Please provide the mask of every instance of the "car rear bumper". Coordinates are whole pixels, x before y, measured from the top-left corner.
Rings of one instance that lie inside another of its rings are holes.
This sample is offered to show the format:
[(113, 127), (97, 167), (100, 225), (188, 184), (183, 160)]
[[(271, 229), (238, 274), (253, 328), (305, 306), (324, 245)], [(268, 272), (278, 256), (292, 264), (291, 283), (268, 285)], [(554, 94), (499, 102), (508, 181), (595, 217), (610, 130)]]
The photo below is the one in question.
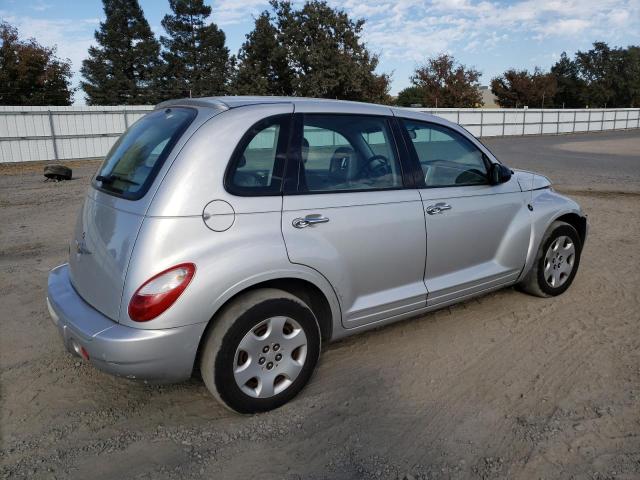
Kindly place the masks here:
[(114, 375), (157, 383), (165, 383), (183, 381), (191, 376), (199, 342), (206, 325), (203, 323), (168, 329), (138, 329), (121, 325), (108, 318), (88, 304), (80, 297), (71, 284), (69, 277), (69, 266), (65, 264), (52, 270), (49, 274), (47, 302), (52, 321), (56, 325), (66, 347), (70, 352), (80, 356), (83, 348), (90, 362), (96, 367)]

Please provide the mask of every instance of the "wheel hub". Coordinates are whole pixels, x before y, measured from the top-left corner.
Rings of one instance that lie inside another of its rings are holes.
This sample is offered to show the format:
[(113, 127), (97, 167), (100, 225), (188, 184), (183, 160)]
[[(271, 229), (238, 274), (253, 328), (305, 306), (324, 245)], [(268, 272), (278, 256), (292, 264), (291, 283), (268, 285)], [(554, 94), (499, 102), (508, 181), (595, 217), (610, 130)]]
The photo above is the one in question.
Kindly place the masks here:
[(544, 277), (547, 284), (553, 288), (557, 288), (564, 284), (568, 279), (573, 269), (575, 260), (575, 245), (569, 236), (559, 236), (550, 245), (545, 255), (544, 266)]
[(280, 316), (267, 319), (260, 323), (247, 333), (240, 342), (236, 350), (234, 361), (234, 377), (237, 385), (245, 393), (255, 398), (269, 398), (283, 391), (293, 383), (303, 368), (306, 359), (307, 347), (307, 339), (303, 329), (296, 321), (288, 317)]

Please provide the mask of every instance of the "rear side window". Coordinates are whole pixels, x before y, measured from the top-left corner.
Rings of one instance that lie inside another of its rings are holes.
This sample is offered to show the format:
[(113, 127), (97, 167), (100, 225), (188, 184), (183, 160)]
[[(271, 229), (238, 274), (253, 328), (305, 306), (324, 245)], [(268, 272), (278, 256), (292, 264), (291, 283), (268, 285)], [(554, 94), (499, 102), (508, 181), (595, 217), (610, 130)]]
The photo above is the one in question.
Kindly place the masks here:
[(239, 144), (229, 165), (225, 181), (225, 186), (229, 192), (237, 195), (250, 196), (272, 195), (280, 193), (281, 189), (289, 127), (291, 115), (280, 115), (263, 120), (252, 127), (245, 135)]
[(402, 121), (410, 137), (422, 169), (427, 187), (442, 187), (487, 184), (488, 180), (486, 165), (483, 153), (464, 136), (448, 128), (433, 124), (406, 120)]
[(146, 193), (166, 158), (186, 129), (196, 116), (196, 110), (188, 108), (176, 108), (172, 107), (147, 114), (128, 129), (113, 146), (107, 155), (103, 164), (94, 180), (94, 186), (110, 194), (133, 200), (139, 199)]
[(398, 188), (402, 187), (402, 179), (401, 170), (387, 119), (382, 117), (347, 115), (305, 114), (303, 122), (301, 157), (302, 161), (299, 166), (298, 183), (298, 192), (318, 192), (359, 191)]

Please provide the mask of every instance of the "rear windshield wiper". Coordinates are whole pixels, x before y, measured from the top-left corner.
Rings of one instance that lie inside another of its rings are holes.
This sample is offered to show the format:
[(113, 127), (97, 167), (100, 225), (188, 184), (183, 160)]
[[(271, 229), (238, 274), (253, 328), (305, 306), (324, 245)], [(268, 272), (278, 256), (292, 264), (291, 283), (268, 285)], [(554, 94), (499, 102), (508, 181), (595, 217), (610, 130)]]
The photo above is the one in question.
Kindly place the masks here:
[(136, 182), (120, 176), (115, 174), (110, 174), (105, 176), (101, 175), (96, 176), (96, 180), (101, 182), (104, 184), (111, 184), (115, 181), (120, 181), (126, 183), (128, 183), (134, 185), (138, 185), (140, 184)]

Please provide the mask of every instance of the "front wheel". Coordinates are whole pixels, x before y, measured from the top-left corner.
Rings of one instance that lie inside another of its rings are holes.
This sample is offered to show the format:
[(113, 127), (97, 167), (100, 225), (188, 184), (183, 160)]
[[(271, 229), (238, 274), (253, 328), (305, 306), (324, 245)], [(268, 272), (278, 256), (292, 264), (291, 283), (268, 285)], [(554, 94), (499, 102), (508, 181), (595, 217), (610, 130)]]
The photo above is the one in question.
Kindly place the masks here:
[(274, 409), (294, 398), (307, 383), (315, 370), (321, 349), (321, 338), (318, 323), (311, 309), (299, 298), (281, 290), (266, 288), (247, 292), (235, 299), (214, 318), (214, 324), (207, 334), (201, 359), (201, 370), (204, 382), (212, 394), (225, 406), (239, 413), (256, 413)]
[(581, 240), (575, 228), (565, 222), (557, 221), (550, 226), (542, 240), (535, 262), (530, 271), (520, 284), (523, 290), (536, 296), (547, 297), (559, 295), (568, 289), (573, 281), (579, 266), (582, 247)]

